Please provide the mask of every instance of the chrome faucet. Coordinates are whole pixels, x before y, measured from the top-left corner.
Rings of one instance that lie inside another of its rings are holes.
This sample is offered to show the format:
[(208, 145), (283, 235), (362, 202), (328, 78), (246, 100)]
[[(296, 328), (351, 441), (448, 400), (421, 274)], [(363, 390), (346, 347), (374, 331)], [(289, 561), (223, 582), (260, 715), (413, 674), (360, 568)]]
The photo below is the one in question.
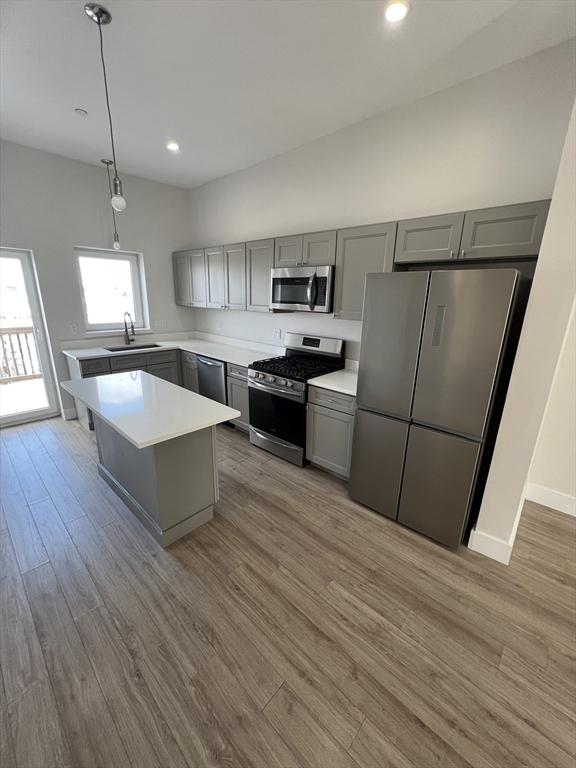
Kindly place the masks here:
[[(125, 328), (124, 337), (126, 345), (128, 345), (135, 340), (135, 332), (133, 322), (131, 316), (129, 312), (125, 312), (124, 315), (124, 330)], [(130, 323), (131, 333), (132, 335), (129, 334), (128, 325), (126, 318), (128, 317)]]

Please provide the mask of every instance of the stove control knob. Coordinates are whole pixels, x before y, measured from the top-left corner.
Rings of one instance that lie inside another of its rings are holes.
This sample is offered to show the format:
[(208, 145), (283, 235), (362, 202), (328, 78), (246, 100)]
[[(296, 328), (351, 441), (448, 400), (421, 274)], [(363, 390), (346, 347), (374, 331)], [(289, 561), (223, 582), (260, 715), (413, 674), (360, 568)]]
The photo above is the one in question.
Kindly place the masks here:
[(279, 378), (276, 383), (281, 386), (285, 386), (287, 383), (285, 379)]
[(274, 376), (270, 375), (267, 377), (267, 381), (271, 383), (274, 383), (276, 381)]
[(264, 378), (264, 375), (261, 373), (256, 373), (255, 377), (256, 379), (260, 379)]
[(293, 388), (293, 386), (294, 386), (292, 381), (286, 381), (286, 386), (289, 388)]

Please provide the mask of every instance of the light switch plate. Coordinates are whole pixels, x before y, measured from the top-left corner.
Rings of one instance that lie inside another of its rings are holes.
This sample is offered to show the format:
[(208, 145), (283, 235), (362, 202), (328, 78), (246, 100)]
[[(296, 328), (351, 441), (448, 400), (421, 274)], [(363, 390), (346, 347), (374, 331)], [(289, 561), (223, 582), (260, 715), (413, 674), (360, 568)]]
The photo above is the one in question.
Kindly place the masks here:
[(281, 339), (282, 337), (282, 329), (278, 328), (274, 328), (272, 331), (272, 334), (275, 339)]

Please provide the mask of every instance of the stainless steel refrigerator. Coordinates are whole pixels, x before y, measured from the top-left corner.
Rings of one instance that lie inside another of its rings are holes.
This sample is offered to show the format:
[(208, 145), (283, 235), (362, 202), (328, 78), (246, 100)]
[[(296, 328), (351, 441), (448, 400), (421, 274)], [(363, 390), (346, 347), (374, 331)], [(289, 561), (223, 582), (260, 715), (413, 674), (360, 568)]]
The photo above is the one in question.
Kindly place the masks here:
[(480, 500), (501, 413), (527, 296), (527, 280), (514, 269), (484, 269), (474, 270), (418, 271), (368, 275), (366, 282), (350, 485), (350, 497), (375, 510), (452, 548), (460, 544)]

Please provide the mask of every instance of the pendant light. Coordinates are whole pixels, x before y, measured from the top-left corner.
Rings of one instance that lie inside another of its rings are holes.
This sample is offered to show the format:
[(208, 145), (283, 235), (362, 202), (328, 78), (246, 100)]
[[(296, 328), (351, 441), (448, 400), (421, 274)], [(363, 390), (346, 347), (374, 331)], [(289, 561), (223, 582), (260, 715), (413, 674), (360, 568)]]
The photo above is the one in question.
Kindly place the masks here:
[(106, 25), (110, 23), (112, 19), (110, 12), (104, 7), (96, 3), (86, 3), (84, 9), (89, 18), (98, 25), (100, 48), (100, 54), (102, 65), (105, 93), (110, 133), (112, 156), (112, 164), (114, 168), (114, 177), (112, 180), (110, 192), (111, 196), (111, 204), (114, 211), (120, 213), (126, 209), (126, 201), (123, 195), (122, 183), (118, 175), (112, 120), (108, 88), (107, 76), (105, 63), (103, 46), (102, 25)]
[[(116, 218), (116, 213), (114, 208), (112, 208), (112, 214), (114, 231), (113, 242), (113, 247), (116, 251), (120, 249), (120, 245), (119, 236), (117, 231)], [(110, 195), (112, 196), (112, 181), (110, 172), (110, 168), (113, 164), (113, 161), (109, 159), (102, 159), (101, 163), (105, 165), (107, 170), (108, 182), (108, 187)]]

